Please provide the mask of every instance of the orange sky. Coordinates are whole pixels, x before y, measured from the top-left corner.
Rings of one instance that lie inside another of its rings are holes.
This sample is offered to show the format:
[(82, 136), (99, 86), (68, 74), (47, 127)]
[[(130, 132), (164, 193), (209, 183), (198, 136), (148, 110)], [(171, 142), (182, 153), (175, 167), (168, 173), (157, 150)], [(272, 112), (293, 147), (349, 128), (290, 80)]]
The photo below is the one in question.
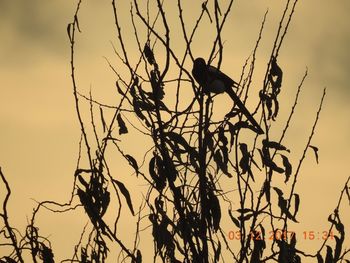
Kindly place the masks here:
[[(22, 231), (35, 205), (34, 200), (50, 199), (64, 202), (68, 200), (71, 191), (78, 150), (80, 132), (74, 108), (69, 63), (69, 43), (65, 27), (71, 20), (75, 10), (74, 1), (43, 1), (39, 0), (25, 1), (0, 0), (0, 165), (13, 190), (9, 206), (10, 222)], [(347, 167), (349, 160), (350, 108), (349, 104), (350, 60), (348, 49), (350, 37), (350, 25), (348, 21), (349, 0), (338, 0), (332, 2), (309, 0), (298, 3), (295, 16), (280, 55), (279, 62), (284, 71), (284, 83), (281, 96), (282, 106), (280, 116), (281, 123), (286, 120), (296, 89), (307, 66), (310, 75), (305, 83), (294, 124), (287, 137), (287, 142), (298, 157), (308, 137), (321, 96), (323, 88), (327, 86), (327, 94), (316, 134), (311, 144), (319, 146), (320, 164), (316, 165), (314, 156), (309, 152), (299, 178), (297, 189), (302, 198), (301, 207), (302, 223), (295, 227), (302, 231), (322, 231), (328, 229), (327, 218), (337, 203), (340, 190), (349, 174)], [(78, 88), (87, 95), (90, 88), (97, 100), (113, 105), (117, 100), (114, 83), (115, 79), (105, 62), (104, 55), (117, 64), (110, 42), (117, 43), (110, 1), (83, 1), (80, 18), (80, 25), (84, 34), (78, 36), (77, 53)], [(225, 30), (225, 55), (222, 69), (238, 79), (243, 64), (253, 48), (264, 12), (270, 8), (263, 41), (258, 56), (256, 86), (264, 70), (283, 5), (270, 0), (236, 0)], [(39, 220), (45, 235), (51, 236), (56, 254), (56, 260), (71, 256), (73, 249), (72, 245), (78, 240), (82, 214), (53, 215), (44, 211)], [(193, 1), (184, 9), (188, 18), (200, 8), (201, 1)], [(195, 56), (205, 54), (210, 48), (197, 39)], [(346, 228), (350, 229), (350, 210), (348, 205), (341, 215)], [(129, 19), (129, 4), (119, 7), (123, 12), (122, 23)], [(139, 142), (127, 146), (131, 153), (138, 154)], [(126, 40), (132, 40), (132, 31), (125, 27)], [(68, 225), (73, 228), (66, 233), (56, 230)], [(174, 45), (182, 42), (181, 35), (174, 35)], [(123, 180), (129, 180), (131, 172), (126, 168)], [(312, 248), (317, 247), (317, 243), (309, 241), (304, 244)], [(170, 20), (176, 19), (176, 14), (172, 13)], [(199, 37), (206, 36), (204, 30)], [(346, 246), (350, 247), (348, 238)], [(3, 187), (0, 192), (3, 197)], [(86, 216), (83, 223), (87, 222)]]

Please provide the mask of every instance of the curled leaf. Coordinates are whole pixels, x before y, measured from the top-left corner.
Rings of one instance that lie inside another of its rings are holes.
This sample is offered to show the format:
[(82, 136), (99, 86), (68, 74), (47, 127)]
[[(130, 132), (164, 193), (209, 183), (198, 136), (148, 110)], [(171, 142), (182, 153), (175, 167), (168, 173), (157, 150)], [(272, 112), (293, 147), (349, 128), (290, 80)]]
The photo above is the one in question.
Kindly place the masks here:
[(300, 202), (300, 198), (298, 194), (294, 194), (294, 199), (295, 197), (294, 201), (295, 201), (294, 205), (295, 203), (294, 208), (294, 216), (293, 214), (294, 218), (296, 216), (299, 209)]
[(128, 133), (128, 130), (123, 119), (122, 118), (120, 114), (118, 114), (117, 117), (117, 119), (119, 127), (119, 133), (120, 135)]
[(113, 183), (114, 181), (117, 185), (119, 189), (123, 195), (132, 214), (134, 217), (134, 211), (130, 195), (129, 191), (127, 189), (123, 183), (115, 179), (113, 179)]
[(240, 228), (240, 224), (239, 220), (234, 217), (231, 210), (229, 208), (228, 213), (232, 221), (237, 227), (238, 228)]
[(104, 118), (103, 111), (103, 110), (100, 106), (100, 114), (103, 130), (103, 132), (105, 132), (107, 128), (107, 126)]
[(261, 142), (263, 143), (263, 147), (270, 148), (272, 148), (278, 151), (280, 150), (284, 151), (282, 150), (289, 152), (289, 151), (286, 147), (279, 143), (274, 141), (269, 141), (265, 139)]
[(71, 43), (72, 43), (73, 39), (71, 38), (73, 38), (72, 33), (72, 23), (69, 23), (67, 26), (67, 33)]
[(139, 170), (137, 162), (133, 157), (127, 154), (126, 153), (125, 157), (128, 161), (130, 165), (134, 168), (137, 176), (138, 176)]
[(155, 60), (153, 52), (150, 47), (149, 44), (150, 43), (146, 43), (144, 47), (144, 48), (143, 52), (149, 64), (153, 65), (155, 62)]
[(319, 151), (318, 147), (310, 145), (308, 146), (313, 150), (315, 155), (317, 165), (319, 162), (319, 160), (318, 149)]
[(285, 176), (286, 177), (285, 179), (285, 183), (287, 183), (289, 179), (292, 172), (292, 166), (289, 161), (289, 160), (285, 155), (281, 155), (283, 162)]

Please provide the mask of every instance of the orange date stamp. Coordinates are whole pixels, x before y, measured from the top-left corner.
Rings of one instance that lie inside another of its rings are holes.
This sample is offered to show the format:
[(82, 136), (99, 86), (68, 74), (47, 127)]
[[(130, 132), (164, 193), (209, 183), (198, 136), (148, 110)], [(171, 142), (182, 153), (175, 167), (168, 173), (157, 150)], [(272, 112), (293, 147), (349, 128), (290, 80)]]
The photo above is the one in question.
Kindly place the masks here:
[[(333, 240), (334, 236), (332, 231), (316, 231), (312, 230), (299, 232), (297, 236), (296, 231), (289, 231), (275, 230), (273, 231), (268, 231), (265, 235), (260, 231), (253, 231), (246, 234), (247, 237), (253, 240), (269, 240), (273, 241), (280, 240), (291, 240), (292, 238), (296, 238), (306, 240), (325, 240), (329, 239)], [(234, 231), (232, 230), (227, 233), (229, 240), (240, 240), (244, 237), (240, 230)]]

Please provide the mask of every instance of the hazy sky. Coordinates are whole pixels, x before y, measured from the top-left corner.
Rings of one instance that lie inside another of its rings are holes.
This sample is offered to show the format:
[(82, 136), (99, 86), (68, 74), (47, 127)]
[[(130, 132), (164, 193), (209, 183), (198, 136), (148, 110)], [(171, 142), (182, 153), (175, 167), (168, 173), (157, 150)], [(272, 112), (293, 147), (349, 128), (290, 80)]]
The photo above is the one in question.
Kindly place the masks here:
[[(34, 200), (52, 199), (63, 202), (67, 201), (71, 191), (78, 150), (80, 133), (75, 111), (70, 79), (69, 48), (66, 26), (72, 20), (76, 1), (12, 0), (0, 0), (0, 165), (13, 190), (10, 206), (10, 221), (22, 230), (35, 205)], [(327, 217), (336, 205), (340, 190), (348, 176), (350, 123), (349, 88), (350, 54), (348, 50), (350, 42), (350, 25), (348, 21), (350, 2), (346, 0), (324, 1), (310, 0), (299, 3), (284, 46), (280, 53), (279, 62), (284, 71), (284, 84), (280, 100), (285, 103), (281, 110), (281, 122), (285, 121), (297, 87), (307, 66), (309, 75), (304, 87), (294, 126), (290, 131), (287, 142), (296, 147), (296, 159), (300, 155), (302, 147), (306, 142), (324, 87), (327, 87), (327, 93), (318, 128), (312, 144), (319, 147), (320, 164), (316, 165), (314, 156), (309, 152), (299, 180), (298, 190), (302, 197), (302, 211), (305, 222), (299, 227), (301, 231), (328, 229)], [(115, 103), (116, 97), (114, 84), (115, 78), (102, 57), (107, 57), (117, 64), (110, 42), (117, 43), (110, 1), (91, 0), (83, 1), (80, 18), (80, 24), (83, 34), (78, 37), (78, 87), (87, 94), (90, 87), (98, 100), (111, 104)], [(264, 12), (269, 8), (269, 12), (264, 37), (259, 55), (257, 74), (263, 74), (284, 1), (260, 0), (236, 0), (231, 15), (224, 32), (226, 41), (223, 69), (238, 78), (244, 62), (253, 48)], [(73, 228), (81, 225), (80, 219), (69, 215), (56, 216), (45, 212), (40, 220), (46, 235), (52, 235), (53, 245), (59, 259), (72, 254), (73, 246), (80, 236), (72, 236), (72, 240), (65, 242), (68, 233), (56, 233), (54, 229), (61, 228), (69, 222)], [(189, 19), (200, 7), (202, 1), (193, 1), (183, 10)], [(123, 1), (123, 5), (119, 7), (123, 14), (122, 22), (129, 19), (129, 1)], [(350, 226), (350, 209), (346, 206), (342, 215), (349, 232)], [(197, 38), (197, 56), (202, 55), (209, 49)], [(132, 32), (128, 27), (123, 32), (128, 40), (132, 40)], [(137, 149), (136, 145), (129, 145), (130, 149)], [(349, 238), (346, 245), (350, 246)]]

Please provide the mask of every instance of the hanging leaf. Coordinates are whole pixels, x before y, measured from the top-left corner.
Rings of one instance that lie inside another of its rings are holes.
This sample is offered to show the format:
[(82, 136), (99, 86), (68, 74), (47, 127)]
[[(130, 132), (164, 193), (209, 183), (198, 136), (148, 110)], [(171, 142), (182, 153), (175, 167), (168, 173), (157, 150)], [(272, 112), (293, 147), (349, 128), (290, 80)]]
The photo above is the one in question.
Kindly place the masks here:
[(100, 207), (101, 205), (100, 211), (101, 209), (100, 214), (101, 218), (105, 213), (107, 210), (108, 206), (110, 202), (110, 193), (107, 191), (103, 191), (100, 196)]
[[(229, 129), (231, 136), (231, 143), (233, 143), (233, 138), (237, 132), (241, 129), (249, 129), (253, 131), (254, 132), (256, 132), (256, 128), (248, 123), (249, 122), (243, 121), (239, 121), (234, 124), (228, 123), (229, 127)], [(225, 116), (228, 117), (228, 115)], [(232, 145), (231, 146), (232, 148)]]
[(164, 85), (160, 78), (160, 73), (158, 69), (157, 69), (150, 71), (150, 79), (153, 93), (153, 99), (159, 101), (161, 101), (164, 97)]
[(295, 197), (294, 202), (295, 200), (294, 207), (294, 217), (296, 216), (299, 209), (300, 202), (300, 198), (298, 194), (294, 194), (294, 199)]
[(192, 158), (195, 160), (199, 160), (198, 155), (195, 149), (196, 148), (191, 147), (182, 135), (179, 134), (174, 132), (168, 132), (164, 134), (172, 141), (176, 144), (177, 147), (181, 146), (183, 148), (177, 148), (180, 152), (181, 153), (188, 153), (190, 154), (190, 158)]
[(337, 262), (338, 261), (342, 250), (342, 246), (343, 244), (344, 238), (339, 238), (338, 236), (334, 236), (336, 243), (335, 249), (334, 252), (334, 262)]
[(70, 40), (70, 43), (72, 43), (73, 39), (72, 33), (73, 35), (72, 30), (72, 23), (69, 23), (67, 26), (67, 33)]
[(140, 250), (138, 249), (137, 248), (136, 261), (135, 263), (142, 263), (142, 255)]
[(272, 116), (271, 115), (272, 120), (275, 120), (276, 116), (277, 117), (279, 110), (279, 103), (276, 97), (273, 97), (272, 100), (274, 104), (274, 112)]
[(249, 153), (247, 148), (247, 144), (243, 143), (240, 143), (239, 146), (240, 150), (242, 154), (242, 156), (239, 162), (239, 165), (242, 171), (242, 175), (243, 174), (247, 173), (250, 169), (250, 157), (251, 157)]
[(277, 164), (270, 159), (268, 158), (264, 158), (263, 160), (263, 164), (268, 167), (277, 172), (281, 174), (285, 172), (283, 168), (277, 166)]
[(241, 215), (237, 218), (242, 222), (248, 221), (248, 220), (255, 214), (251, 213), (250, 214), (242, 215)]
[(345, 191), (348, 198), (349, 204), (350, 206), (350, 190), (349, 192), (350, 186), (349, 188), (346, 184)]
[(223, 157), (220, 150), (219, 149), (215, 151), (213, 158), (215, 162), (217, 165), (217, 172), (220, 169), (222, 172), (230, 178), (232, 178), (232, 176), (228, 171), (227, 162), (226, 164), (223, 160)]
[(218, 136), (219, 142), (221, 142), (223, 146), (226, 146), (228, 143), (228, 141), (225, 135), (225, 132), (223, 127), (220, 127), (218, 132)]
[(280, 87), (281, 89), (282, 83), (283, 73), (281, 69), (277, 63), (276, 57), (272, 57), (271, 62), (270, 74), (269, 75), (269, 80), (271, 84), (272, 88), (272, 93), (273, 97), (277, 97), (277, 96), (280, 92)]
[(283, 161), (284, 171), (286, 177), (284, 182), (287, 183), (289, 179), (292, 172), (292, 167), (290, 163), (288, 158), (284, 155), (281, 155)]
[(129, 191), (127, 189), (123, 183), (115, 179), (112, 179), (117, 185), (119, 189), (123, 195), (132, 214), (134, 217), (134, 211), (130, 195)]
[(270, 193), (270, 182), (266, 180), (263, 185), (262, 190), (263, 193), (265, 194), (267, 202), (270, 203), (271, 194)]
[(124, 97), (125, 95), (125, 94), (122, 90), (118, 82), (119, 81), (116, 81), (116, 85), (118, 93)]
[(287, 218), (297, 223), (299, 223), (298, 222), (295, 217), (295, 216), (292, 215), (288, 209), (288, 201), (283, 197), (283, 193), (279, 188), (275, 187), (272, 188), (276, 191), (276, 192), (278, 195), (278, 206), (280, 207), (281, 211), (281, 215), (284, 214), (288, 217)]
[(131, 156), (127, 154), (126, 153), (125, 157), (128, 161), (130, 165), (134, 168), (137, 176), (138, 176), (139, 170), (138, 165), (135, 159)]
[(267, 116), (269, 120), (273, 115), (273, 113), (272, 106), (273, 106), (272, 99), (269, 95), (265, 94), (261, 91), (259, 93), (260, 100), (264, 103), (265, 103), (265, 105), (268, 111), (268, 116)]
[(103, 130), (104, 133), (107, 129), (107, 126), (105, 121), (103, 113), (103, 110), (100, 106), (100, 114)]
[(207, 134), (205, 138), (206, 138), (207, 145), (209, 149), (209, 150), (213, 152), (214, 150), (214, 142), (212, 134)]
[(260, 263), (263, 252), (266, 247), (265, 241), (260, 237), (260, 232), (258, 231), (252, 231), (251, 236), (252, 234), (251, 238), (253, 239), (254, 243), (254, 247), (252, 252), (251, 257), (250, 263)]
[(221, 243), (222, 242), (218, 241), (218, 246), (216, 250), (215, 251), (214, 258), (214, 262), (219, 262), (220, 257), (221, 253)]
[(323, 257), (321, 256), (319, 252), (317, 254), (317, 262), (320, 263), (324, 263)]
[(164, 169), (162, 161), (159, 157), (155, 155), (155, 156), (152, 157), (149, 163), (149, 172), (152, 178), (155, 183), (156, 187), (156, 189), (160, 192), (165, 188), (166, 184), (166, 178), (167, 178), (164, 173), (163, 170)]
[(239, 220), (234, 217), (231, 210), (229, 208), (228, 213), (232, 221), (237, 227), (238, 228), (240, 228), (240, 224)]
[(318, 147), (310, 145), (309, 146), (314, 152), (316, 158), (316, 162), (318, 165), (319, 162), (318, 149), (319, 151)]
[(74, 21), (77, 26), (78, 31), (81, 32), (81, 30), (79, 24), (78, 16), (76, 14), (74, 17)]
[(263, 147), (270, 148), (272, 148), (278, 151), (279, 150), (285, 151), (289, 152), (289, 150), (284, 146), (277, 142), (271, 141), (269, 141), (265, 139), (261, 142), (263, 143)]
[(121, 114), (118, 114), (117, 117), (117, 119), (119, 127), (119, 135), (126, 134), (128, 133), (128, 130), (123, 119), (122, 120)]
[(282, 75), (283, 73), (281, 69), (277, 63), (276, 57), (272, 57), (271, 62), (270, 74), (273, 76), (282, 77)]
[(134, 96), (132, 105), (135, 113), (140, 119), (144, 121), (147, 127), (151, 127), (151, 126), (147, 119), (143, 114), (140, 108), (140, 104), (138, 100)]
[(327, 252), (325, 260), (325, 263), (331, 263), (335, 262), (333, 260), (333, 253), (332, 249), (328, 244), (327, 246)]
[(167, 132), (169, 133), (164, 134), (168, 137), (178, 145), (184, 146), (182, 147), (185, 149), (186, 149), (190, 148), (189, 144), (187, 142), (182, 136), (182, 135), (179, 134), (174, 132)]
[(45, 244), (41, 243), (42, 248), (40, 250), (40, 256), (44, 263), (54, 263), (54, 255), (51, 248), (47, 247)]
[(230, 134), (231, 137), (230, 142), (230, 148), (232, 148), (234, 141), (234, 139), (236, 135), (235, 131), (236, 133), (235, 127), (232, 123), (228, 122), (227, 125), (228, 123), (228, 127)]
[(212, 189), (208, 189), (207, 198), (207, 210), (206, 219), (208, 223), (208, 225), (212, 227), (212, 228), (215, 232), (219, 229), (221, 217), (221, 210), (219, 201), (217, 197), (214, 193)]
[(153, 65), (155, 62), (155, 60), (153, 52), (150, 47), (148, 42), (147, 42), (144, 47), (144, 48), (143, 52), (149, 64)]

